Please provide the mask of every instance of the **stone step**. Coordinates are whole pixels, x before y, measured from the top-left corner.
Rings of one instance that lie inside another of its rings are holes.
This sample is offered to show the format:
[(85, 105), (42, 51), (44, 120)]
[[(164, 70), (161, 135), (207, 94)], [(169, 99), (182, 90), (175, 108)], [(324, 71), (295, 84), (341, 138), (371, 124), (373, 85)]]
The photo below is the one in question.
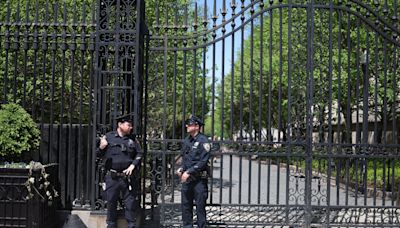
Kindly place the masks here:
[[(61, 210), (57, 211), (58, 223), (57, 227), (68, 228), (72, 227), (77, 228), (84, 228), (85, 226), (89, 228), (95, 227), (96, 228), (107, 228), (106, 221), (107, 213), (106, 210), (97, 211), (99, 210), (92, 211), (89, 209), (73, 209), (72, 211), (66, 210)], [(151, 209), (150, 207), (143, 210), (141, 210), (140, 213), (137, 213), (137, 227), (141, 228), (159, 228), (160, 226), (159, 208), (157, 207)], [(118, 228), (127, 228), (127, 223), (124, 217), (123, 211), (118, 211), (118, 218), (117, 222), (118, 224)], [(67, 225), (70, 224), (83, 224), (81, 225)], [(70, 217), (75, 216), (74, 219)]]
[[(87, 227), (105, 228), (107, 227), (106, 220), (106, 212), (95, 212), (95, 213), (89, 210), (72, 210), (71, 213), (73, 215), (78, 215), (79, 217), (86, 226)], [(118, 221), (118, 228), (126, 228), (127, 224), (125, 219), (119, 216)]]

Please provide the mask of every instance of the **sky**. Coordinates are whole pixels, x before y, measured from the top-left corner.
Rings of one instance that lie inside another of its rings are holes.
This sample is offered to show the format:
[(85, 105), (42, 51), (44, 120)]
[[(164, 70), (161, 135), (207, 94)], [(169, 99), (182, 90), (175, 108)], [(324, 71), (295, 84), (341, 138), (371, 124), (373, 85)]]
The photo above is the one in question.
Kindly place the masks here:
[[(222, 73), (222, 41), (216, 42), (215, 59), (215, 75), (217, 80), (220, 80)], [(224, 54), (225, 58), (225, 72), (224, 70), (225, 75), (229, 74), (231, 69), (232, 41), (232, 37), (230, 36), (225, 39), (225, 50)], [(207, 54), (206, 67), (209, 71), (207, 76), (211, 78), (212, 77), (213, 55), (213, 46), (211, 45), (208, 49)], [(241, 46), (241, 32), (237, 31), (235, 34), (235, 41), (234, 45), (235, 57), (236, 58)], [(221, 24), (222, 17), (221, 13), (223, 2), (223, 0), (216, 0), (216, 10), (218, 17), (216, 22), (217, 26)], [(213, 14), (213, 10), (214, 0), (207, 0), (207, 5), (209, 18), (211, 18)], [(230, 19), (232, 13), (230, 5), (231, 5), (231, 0), (226, 0), (226, 6), (228, 13), (226, 16), (226, 19)], [(236, 1), (237, 6), (235, 11), (236, 13), (240, 11), (241, 2), (237, 0)], [(245, 39), (249, 36), (249, 26), (246, 27), (244, 34)], [(226, 27), (226, 33), (230, 32), (232, 28), (230, 22)], [(197, 0), (198, 4), (202, 9), (204, 4), (204, 0)], [(218, 29), (217, 35), (217, 39), (221, 36), (222, 32)], [(236, 26), (240, 25), (240, 19), (235, 20)], [(246, 7), (251, 1), (247, 0), (243, 3)], [(212, 26), (211, 22), (208, 26)], [(203, 15), (203, 12), (200, 13)]]

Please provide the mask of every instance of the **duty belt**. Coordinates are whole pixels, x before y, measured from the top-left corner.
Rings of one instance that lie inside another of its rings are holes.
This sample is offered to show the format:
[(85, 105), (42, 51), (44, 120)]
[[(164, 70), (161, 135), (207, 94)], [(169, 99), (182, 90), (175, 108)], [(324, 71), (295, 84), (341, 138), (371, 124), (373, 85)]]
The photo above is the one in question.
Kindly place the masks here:
[(121, 177), (126, 177), (126, 174), (122, 172), (119, 172), (113, 169), (111, 169), (106, 172), (110, 174), (112, 178)]
[(128, 180), (128, 186), (130, 192), (133, 188), (132, 181), (131, 183), (131, 178), (126, 175), (125, 173), (116, 171), (117, 170), (111, 169), (106, 173), (110, 174), (111, 178), (113, 179), (122, 178), (126, 178), (127, 182)]
[(204, 171), (201, 171), (195, 174), (191, 175), (193, 178), (208, 178), (208, 172), (206, 170), (202, 170)]

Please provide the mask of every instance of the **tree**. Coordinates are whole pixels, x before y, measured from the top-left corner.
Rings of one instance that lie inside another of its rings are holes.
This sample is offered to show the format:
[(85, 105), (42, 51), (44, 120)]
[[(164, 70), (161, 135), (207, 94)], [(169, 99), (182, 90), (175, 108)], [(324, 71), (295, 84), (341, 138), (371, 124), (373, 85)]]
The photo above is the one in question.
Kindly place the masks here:
[(23, 1), (4, 1), (0, 3), (0, 21), (4, 22), (0, 25), (0, 29), (4, 31), (1, 45), (0, 60), (0, 74), (1, 80), (0, 85), (2, 89), (1, 102), (16, 102), (22, 104), (32, 115), (37, 120), (43, 122), (61, 121), (68, 118), (73, 122), (77, 122), (79, 118), (88, 119), (90, 111), (88, 103), (90, 102), (90, 73), (92, 68), (91, 61), (93, 52), (90, 48), (91, 40), (88, 36), (94, 32), (92, 8), (92, 1), (87, 0), (83, 1), (68, 0), (61, 3), (52, 3), (40, 0), (32, 1), (27, 0)]
[[(263, 129), (267, 130), (264, 138), (272, 139), (271, 130), (277, 127), (286, 139), (287, 127), (290, 118), (296, 118), (301, 121), (305, 118), (302, 108), (305, 104), (306, 74), (306, 68), (299, 68), (295, 66), (305, 66), (307, 58), (306, 43), (307, 38), (305, 34), (306, 28), (301, 19), (301, 9), (291, 9), (293, 16), (290, 22), (293, 26), (289, 27), (288, 12), (287, 8), (273, 10), (265, 11), (257, 19), (255, 26), (248, 39), (244, 41), (244, 49), (237, 56), (233, 71), (234, 75), (230, 74), (225, 78), (225, 85), (233, 85), (229, 89), (225, 89), (224, 100), (226, 116), (234, 116), (225, 120), (225, 128), (230, 130), (230, 136), (241, 129), (251, 134), (254, 140), (261, 140)], [(242, 120), (230, 122), (233, 118)], [(287, 71), (291, 70), (290, 79)], [(289, 58), (289, 48), (292, 55)], [(292, 37), (289, 41), (289, 32)], [(234, 101), (231, 107), (230, 101)]]
[[(303, 139), (308, 112), (311, 116), (314, 130), (320, 133), (319, 140), (324, 140), (328, 136), (333, 140), (333, 124), (345, 123), (345, 134), (341, 134), (343, 142), (351, 142), (352, 113), (364, 109), (362, 101), (367, 100), (368, 110), (374, 107), (378, 110), (387, 110), (387, 118), (398, 112), (396, 105), (399, 95), (394, 82), (399, 80), (394, 71), (396, 67), (396, 44), (387, 40), (378, 32), (381, 26), (372, 27), (365, 22), (366, 18), (361, 18), (339, 9), (316, 8), (312, 12), (302, 8), (265, 9), (262, 20), (261, 15), (254, 20), (254, 30), (244, 43), (244, 48), (235, 59), (234, 75), (227, 75), (225, 84), (229, 85), (233, 81), (233, 96), (231, 90), (225, 89), (224, 112), (228, 115), (234, 116), (225, 120), (225, 128), (231, 129), (231, 135), (238, 131), (252, 132), (253, 139), (259, 139), (262, 128), (270, 129), (277, 128), (284, 134), (283, 138), (287, 137), (286, 133), (291, 132), (291, 137)], [(360, 61), (362, 54), (368, 50), (369, 66), (374, 62), (377, 72), (370, 70), (366, 77), (363, 73), (363, 67)], [(365, 78), (369, 76), (369, 81), (376, 79), (377, 83), (366, 83)], [(310, 110), (305, 109), (308, 101)], [(233, 119), (242, 120), (229, 122)], [(381, 115), (375, 112), (371, 115)]]
[[(38, 122), (47, 123), (81, 123), (88, 122), (91, 115), (90, 105), (93, 101), (94, 71), (96, 65), (95, 56), (96, 27), (98, 22), (96, 18), (98, 1), (88, 0), (83, 1), (69, 0), (53, 3), (41, 0), (24, 0), (20, 1), (8, 1), (0, 3), (0, 31), (3, 38), (0, 44), (0, 72), (2, 92), (0, 96), (0, 100), (5, 103), (10, 101), (22, 104)], [(201, 85), (203, 80), (201, 64), (202, 52), (185, 51), (168, 51), (165, 59), (163, 52), (149, 51), (149, 61), (148, 68), (149, 76), (148, 97), (153, 99), (149, 99), (149, 116), (148, 129), (158, 129), (159, 121), (166, 114), (159, 96), (163, 96), (164, 90), (168, 95), (175, 94), (166, 98), (166, 104), (169, 108), (174, 105), (178, 108), (173, 112), (169, 112), (166, 120), (168, 132), (173, 132), (180, 128), (175, 119), (177, 114), (182, 113), (183, 117), (190, 113), (189, 109), (183, 111), (182, 104), (183, 99), (182, 94), (191, 94), (190, 83), (191, 77), (195, 78), (194, 84)], [(184, 5), (189, 16), (194, 14), (189, 1), (145, 1), (146, 7), (146, 23), (155, 37), (172, 31), (177, 37), (186, 34), (184, 29), (172, 29), (165, 24), (171, 23), (173, 16), (170, 10), (171, 6), (175, 6), (176, 12), (179, 16), (176, 23), (183, 24)], [(195, 97), (203, 99), (207, 103), (210, 96), (197, 89)], [(162, 73), (164, 60), (169, 64), (176, 62), (176, 68), (168, 67), (166, 71)], [(191, 107), (193, 103), (191, 96), (187, 95), (185, 99), (185, 106)], [(183, 93), (182, 77), (183, 73), (187, 78), (187, 87)], [(202, 102), (197, 102), (194, 109), (198, 111), (202, 108)], [(151, 45), (156, 47), (158, 41), (151, 39)], [(186, 64), (183, 63), (184, 52), (187, 54)], [(201, 111), (207, 113), (208, 105)], [(189, 41), (186, 47), (191, 45), (194, 39)], [(179, 38), (172, 41), (179, 42), (183, 45)], [(163, 79), (166, 75), (165, 89)], [(163, 17), (169, 12), (169, 18)], [(205, 82), (207, 89), (209, 83)]]
[[(200, 48), (195, 46), (204, 43), (210, 37), (195, 35), (208, 28), (199, 22), (195, 24), (194, 14), (197, 12), (192, 3), (187, 1), (151, 1), (146, 3), (147, 9), (152, 8), (156, 10), (152, 11), (146, 11), (146, 23), (150, 27), (151, 31), (148, 56), (148, 74), (147, 93), (148, 101), (147, 108), (148, 118), (146, 122), (148, 131), (152, 137), (181, 138), (185, 135), (184, 126), (184, 120), (191, 114), (197, 115), (204, 118), (208, 112), (210, 100), (210, 83), (207, 77), (205, 76), (206, 72), (202, 65), (202, 60), (208, 48)], [(160, 127), (165, 127), (160, 131)]]

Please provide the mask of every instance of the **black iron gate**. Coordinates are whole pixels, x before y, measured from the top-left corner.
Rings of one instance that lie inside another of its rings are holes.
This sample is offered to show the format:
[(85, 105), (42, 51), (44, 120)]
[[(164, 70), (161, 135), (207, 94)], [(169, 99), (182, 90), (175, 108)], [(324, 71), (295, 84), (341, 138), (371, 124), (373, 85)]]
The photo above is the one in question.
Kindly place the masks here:
[[(142, 121), (143, 105), (142, 107), (143, 80), (144, 35), (147, 31), (144, 22), (144, 1), (120, 1), (99, 1), (97, 15), (96, 40), (95, 44), (96, 48), (95, 68), (93, 80), (94, 82), (94, 102), (93, 123), (95, 123), (92, 134), (97, 136), (105, 134), (106, 132), (116, 128), (116, 118), (122, 115), (133, 114), (133, 132), (140, 141), (143, 134), (142, 130)], [(91, 194), (92, 208), (97, 210), (101, 210), (105, 209), (105, 202), (102, 196), (105, 171), (102, 160), (93, 156), (92, 164), (96, 164), (96, 166), (92, 166), (92, 173), (96, 173), (92, 177), (92, 182), (95, 186)], [(96, 154), (97, 145), (96, 141), (99, 137), (93, 137), (92, 148), (92, 154)]]
[(195, 1), (188, 5), (175, 1), (114, 0), (57, 2), (20, 0), (0, 3), (0, 82), (2, 103), (15, 102), (24, 106), (40, 125), (42, 136), (41, 151), (33, 156), (38, 161), (59, 163), (60, 192), (63, 209), (77, 208), (95, 210), (102, 210), (100, 167), (95, 156), (95, 135), (114, 126), (114, 117), (132, 111), (135, 115), (135, 131), (143, 143), (146, 155), (142, 171), (142, 206), (154, 216), (160, 215), (162, 225), (180, 226), (180, 186), (174, 172), (179, 161), (180, 144), (185, 135), (184, 119), (190, 114), (196, 114), (206, 121), (204, 132), (213, 142), (207, 218), (211, 226), (268, 226), (377, 227), (398, 227), (400, 172), (399, 142), (400, 130), (399, 4), (397, 0), (366, 2), (353, 0), (323, 1), (314, 0), (236, 1)]
[(180, 226), (180, 184), (174, 173), (179, 164), (180, 143), (185, 135), (184, 121), (191, 113), (201, 116), (206, 122), (204, 131), (213, 143), (207, 219), (212, 226), (264, 226), (269, 225), (299, 227), (350, 227), (399, 226), (398, 214), (399, 170), (399, 54), (399, 13), (397, 1), (369, 4), (356, 1), (290, 1), (214, 1), (210, 7), (210, 1), (186, 5), (161, 2), (155, 3), (155, 23), (149, 26), (151, 32), (146, 50), (145, 129), (147, 150), (146, 186), (152, 189), (151, 205), (158, 205), (162, 224), (168, 226)]

